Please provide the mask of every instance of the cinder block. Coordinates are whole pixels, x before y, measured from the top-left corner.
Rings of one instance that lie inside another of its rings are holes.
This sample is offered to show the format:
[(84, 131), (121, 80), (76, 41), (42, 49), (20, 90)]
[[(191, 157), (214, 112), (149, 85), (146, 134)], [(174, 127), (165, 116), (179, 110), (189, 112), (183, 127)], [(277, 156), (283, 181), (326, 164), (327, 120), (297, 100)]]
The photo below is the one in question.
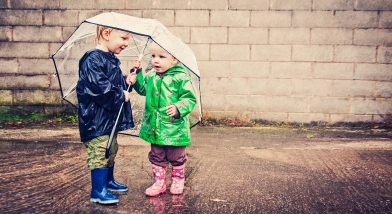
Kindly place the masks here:
[(292, 60), (295, 61), (302, 61), (321, 62), (329, 62), (333, 61), (333, 46), (313, 45), (294, 45), (293, 48), (293, 53)]
[(189, 27), (194, 26), (209, 26), (209, 11), (199, 10), (177, 10), (175, 16), (175, 25), (178, 26), (185, 26)]
[(291, 84), (291, 80), (287, 79), (262, 79), (250, 78), (249, 81), (249, 91), (251, 95), (257, 95), (276, 96), (280, 96), (278, 95), (285, 96), (283, 95), (289, 96), (291, 91), (290, 84)]
[(392, 100), (390, 99), (376, 98), (378, 99), (370, 98), (365, 99), (361, 98), (354, 98), (352, 102), (352, 113), (355, 114), (373, 114), (377, 115), (389, 113), (392, 111)]
[[(227, 10), (228, 8), (228, 1), (224, 0), (213, 0), (215, 1), (207, 0), (198, 0), (196, 1), (189, 1), (187, 2), (188, 6), (188, 8), (193, 9), (198, 9), (215, 10)], [(175, 4), (179, 1), (173, 0), (175, 3)]]
[(134, 9), (138, 10), (145, 9), (173, 9), (177, 10), (186, 9), (191, 9), (192, 7), (192, 2), (188, 1), (165, 0), (164, 0), (126, 0), (126, 9)]
[(354, 63), (314, 63), (313, 68), (313, 78), (324, 79), (353, 79), (354, 77)]
[(388, 98), (392, 98), (392, 82), (377, 82), (376, 85), (376, 96), (379, 97)]
[(309, 44), (310, 42), (310, 29), (308, 28), (271, 28), (270, 31), (270, 44), (276, 45), (289, 44)]
[(348, 98), (342, 98), (322, 97), (310, 97), (309, 100), (309, 111), (313, 113), (343, 113), (347, 114), (352, 112), (350, 112), (351, 100)]
[(228, 29), (225, 27), (199, 27), (201, 28), (193, 27), (195, 28), (191, 28), (191, 43), (196, 44), (200, 43), (211, 44), (223, 43), (227, 43), (228, 37)]
[(270, 71), (270, 63), (266, 62), (237, 62), (233, 61), (231, 62), (230, 63), (230, 77), (245, 78), (268, 78)]
[[(164, 25), (167, 27), (176, 25), (175, 24), (174, 21), (175, 19), (174, 14), (174, 10), (148, 10), (143, 12), (143, 18), (150, 18), (155, 19), (159, 21)], [(128, 15), (130, 15), (129, 13)]]
[(291, 45), (252, 45), (251, 48), (251, 60), (254, 61), (291, 61), (291, 55), (292, 49)]
[[(144, 9), (162, 9), (162, 7), (160, 7), (160, 1), (154, 0), (127, 0), (125, 1), (126, 5), (126, 9), (135, 9), (139, 10)], [(180, 1), (178, 2), (180, 5), (184, 5), (185, 3), (185, 1)], [(173, 9), (172, 7), (171, 9)]]
[(335, 46), (334, 55), (334, 62), (375, 62), (376, 54), (376, 49), (375, 47), (365, 46), (349, 46), (344, 45), (340, 46)]
[(278, 96), (270, 96), (266, 97), (266, 108), (265, 112), (277, 112), (284, 113), (282, 112), (291, 113), (303, 113), (307, 112), (307, 98), (305, 97), (298, 97)]
[(0, 42), (7, 42), (12, 40), (12, 28), (7, 26), (0, 26)]
[(218, 45), (212, 44), (211, 47), (211, 60), (219, 60), (217, 61), (223, 60), (244, 61), (246, 61), (250, 59), (250, 46), (248, 45)]
[(382, 46), (392, 46), (392, 29), (385, 30), (381, 29), (355, 29), (354, 32), (354, 44), (357, 45)]
[(311, 44), (330, 45), (338, 45), (342, 44), (347, 45), (352, 44), (353, 31), (352, 29), (344, 28), (315, 28), (311, 30)]
[(311, 10), (312, 0), (294, 0), (290, 1), (284, 0), (270, 0), (270, 8), (274, 10)]
[(333, 11), (312, 11), (314, 12), (306, 11), (294, 11), (293, 13), (293, 17), (292, 26), (297, 27), (312, 27), (310, 28), (319, 27), (333, 27), (334, 23), (334, 15)]
[(26, 43), (22, 42), (18, 43), (8, 42), (0, 42), (0, 53), (0, 57), (4, 57), (31, 58), (47, 58), (49, 57), (48, 48), (48, 44), (46, 43)]
[(366, 80), (392, 81), (392, 64), (357, 64), (355, 71), (354, 77), (355, 79)]
[(380, 47), (378, 48), (377, 61), (379, 63), (392, 63), (392, 48), (388, 47)]
[(77, 11), (67, 10), (68, 11), (60, 10), (46, 10), (44, 14), (44, 24), (47, 26), (78, 26), (79, 24), (78, 16), (78, 12)]
[(61, 102), (61, 96), (59, 96), (59, 92), (57, 91), (52, 91), (32, 90), (16, 90), (14, 96), (14, 104), (17, 105), (31, 104), (35, 105), (40, 104), (60, 104)]
[(392, 6), (392, 1), (388, 0), (374, 0), (368, 1), (370, 0), (364, 1), (365, 0), (355, 1), (355, 9), (358, 10), (387, 10), (385, 11), (391, 10)]
[(288, 114), (289, 122), (302, 123), (321, 122), (329, 122), (329, 114), (317, 113), (290, 113)]
[(9, 8), (8, 4), (8, 0), (0, 0), (0, 9), (5, 9)]
[(93, 3), (94, 9), (106, 10), (113, 9), (125, 9), (125, 4), (124, 0), (113, 0), (109, 1), (105, 0), (93, 0)]
[(31, 25), (42, 25), (42, 14), (41, 10), (0, 10), (0, 25), (13, 25), (11, 26), (20, 25), (26, 26)]
[[(50, 56), (56, 52), (62, 45), (62, 43), (50, 43), (49, 46), (49, 50)], [(84, 52), (83, 54), (82, 52), (80, 57), (78, 57), (78, 61), (81, 57), (82, 55), (83, 57)], [(75, 56), (71, 56), (70, 59), (71, 59)]]
[(321, 0), (313, 0), (313, 10), (353, 10), (354, 8), (354, 0), (327, 0), (329, 1)]
[(229, 39), (228, 43), (231, 44), (253, 44), (251, 45), (258, 44), (268, 44), (268, 29), (262, 28), (229, 28)]
[(10, 1), (10, 8), (15, 9), (29, 9), (27, 10), (36, 9), (58, 9), (59, 7), (59, 1), (46, 1), (28, 0), (14, 0)]
[(251, 16), (250, 26), (255, 27), (272, 27), (276, 28), (281, 27), (289, 27), (291, 26), (292, 18), (292, 12), (290, 11), (252, 11)]
[[(248, 80), (245, 78), (210, 78), (209, 84), (214, 87), (210, 87), (211, 93), (214, 94), (221, 94), (226, 95), (228, 91), (232, 91), (231, 92), (230, 94), (235, 95), (247, 95), (249, 94), (248, 85)], [(238, 86), (234, 88), (236, 89), (234, 90), (233, 91), (233, 86)]]
[(292, 79), (291, 82), (291, 95), (300, 96), (330, 96), (332, 93), (332, 80), (309, 79)]
[(72, 10), (77, 9), (85, 10), (89, 10), (93, 9), (93, 1), (91, 0), (62, 0), (61, 3), (61, 8), (64, 9)]
[(256, 120), (260, 120), (269, 121), (273, 123), (278, 122), (288, 122), (288, 113), (284, 113), (266, 112), (258, 111), (254, 111), (248, 113), (250, 119)]
[(336, 124), (342, 122), (349, 122), (353, 123), (358, 122), (372, 122), (373, 120), (373, 115), (363, 115), (345, 114), (330, 114), (330, 123), (332, 124)]
[(224, 111), (225, 107), (225, 95), (204, 95), (203, 93), (202, 100), (203, 109), (210, 111)]
[(271, 76), (272, 78), (293, 79), (306, 79), (311, 78), (311, 63), (309, 62), (272, 62), (271, 67)]
[(198, 63), (199, 67), (200, 72), (201, 70), (201, 75), (203, 78), (206, 77), (215, 77), (217, 78), (222, 77), (226, 77), (226, 78), (230, 76), (230, 66), (229, 62), (225, 61), (201, 61)]
[(189, 43), (190, 41), (190, 28), (188, 27), (168, 27), (169, 31), (174, 35), (179, 38), (185, 43)]
[(0, 90), (0, 105), (12, 105), (13, 101), (13, 95), (12, 90)]
[(0, 66), (1, 64), (0, 70), (0, 74), (9, 73), (18, 73), (18, 63), (17, 59), (1, 59), (0, 57)]
[[(87, 19), (88, 19), (101, 13), (101, 11), (95, 10), (85, 10), (87, 11), (82, 10), (79, 12), (78, 23), (81, 23)], [(139, 16), (137, 17), (142, 17), (142, 12), (140, 11), (138, 12)], [(128, 13), (125, 14), (129, 15)], [(62, 26), (65, 27), (67, 26)], [(124, 13), (123, 11), (122, 13)]]
[(27, 75), (36, 74), (54, 74), (55, 72), (55, 68), (52, 59), (28, 59), (20, 58), (19, 61), (19, 73), (22, 74), (29, 74)]
[(269, 0), (261, 0), (253, 1), (235, 0), (230, 0), (229, 3), (229, 9), (232, 10), (268, 10), (270, 6), (269, 4)]
[(0, 77), (0, 88), (3, 89), (19, 89), (23, 90), (32, 89), (43, 89), (48, 88), (50, 81), (49, 83), (48, 75), (38, 75), (36, 76), (8, 76)]
[(265, 96), (257, 96), (237, 95), (226, 95), (225, 98), (225, 111), (237, 111), (239, 112), (248, 111), (252, 112), (257, 111), (265, 111), (266, 100)]
[[(13, 41), (32, 42), (59, 42), (63, 41), (62, 36), (62, 28), (60, 27), (55, 27), (35, 26), (15, 26), (13, 29)], [(36, 36), (31, 36), (34, 35)]]
[(216, 26), (220, 27), (224, 26), (231, 27), (248, 27), (249, 25), (250, 12), (248, 11), (211, 11), (210, 20), (210, 25), (212, 26)]
[(206, 61), (210, 59), (210, 45), (206, 44), (190, 44), (189, 46), (192, 50), (198, 61)]
[(374, 97), (375, 93), (375, 82), (371, 81), (353, 80), (334, 80), (333, 83), (333, 96), (338, 97)]
[(335, 15), (336, 19), (335, 26), (337, 27), (352, 28), (366, 28), (377, 27), (378, 21), (378, 17), (377, 12), (354, 11), (336, 11)]
[(379, 28), (392, 28), (392, 12), (390, 11), (385, 11), (380, 13)]

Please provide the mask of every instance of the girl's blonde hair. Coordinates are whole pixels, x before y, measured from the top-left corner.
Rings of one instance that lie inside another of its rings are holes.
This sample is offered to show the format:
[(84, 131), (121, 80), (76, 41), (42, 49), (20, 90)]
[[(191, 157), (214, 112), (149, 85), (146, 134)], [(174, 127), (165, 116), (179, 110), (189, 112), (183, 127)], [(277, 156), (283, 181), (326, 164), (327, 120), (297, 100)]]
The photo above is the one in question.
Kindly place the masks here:
[(110, 32), (114, 29), (104, 26), (97, 26), (96, 31), (96, 36), (94, 40), (95, 45), (99, 44), (99, 40), (102, 36), (103, 31), (107, 29), (109, 29), (109, 33)]

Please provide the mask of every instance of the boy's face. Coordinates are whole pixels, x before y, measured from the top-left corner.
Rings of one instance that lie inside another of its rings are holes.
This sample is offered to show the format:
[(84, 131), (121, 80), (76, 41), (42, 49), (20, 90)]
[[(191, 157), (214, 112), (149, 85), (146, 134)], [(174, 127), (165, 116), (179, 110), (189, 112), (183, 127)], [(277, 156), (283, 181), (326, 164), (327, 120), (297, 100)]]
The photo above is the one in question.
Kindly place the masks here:
[(158, 45), (154, 43), (152, 45), (152, 65), (157, 72), (162, 73), (166, 71), (173, 66), (178, 63), (178, 60), (175, 58), (173, 56), (163, 49)]
[(128, 46), (128, 42), (130, 38), (130, 33), (118, 30), (113, 29), (109, 34), (108, 37), (107, 47), (110, 53), (111, 52), (117, 54), (118, 54)]

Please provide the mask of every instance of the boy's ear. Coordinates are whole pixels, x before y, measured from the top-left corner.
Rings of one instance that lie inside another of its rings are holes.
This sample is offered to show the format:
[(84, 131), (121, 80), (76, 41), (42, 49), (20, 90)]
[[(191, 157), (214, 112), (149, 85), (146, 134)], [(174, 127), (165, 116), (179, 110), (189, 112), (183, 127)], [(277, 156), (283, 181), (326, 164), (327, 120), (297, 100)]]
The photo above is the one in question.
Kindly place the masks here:
[(106, 40), (109, 40), (110, 30), (111, 29), (106, 28), (108, 29), (103, 30), (102, 33), (102, 38)]

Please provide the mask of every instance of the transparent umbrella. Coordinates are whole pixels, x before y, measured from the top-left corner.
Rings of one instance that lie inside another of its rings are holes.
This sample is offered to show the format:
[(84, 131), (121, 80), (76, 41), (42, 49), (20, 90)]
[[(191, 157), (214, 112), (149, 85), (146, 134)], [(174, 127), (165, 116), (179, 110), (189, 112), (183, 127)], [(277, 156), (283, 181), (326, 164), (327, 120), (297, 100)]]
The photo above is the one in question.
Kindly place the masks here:
[[(194, 110), (190, 114), (190, 122), (192, 127), (201, 121), (202, 117), (200, 94), (200, 74), (195, 56), (191, 49), (177, 37), (172, 34), (165, 26), (155, 19), (140, 18), (113, 12), (108, 12), (97, 15), (82, 22), (70, 37), (52, 56), (58, 79), (63, 100), (76, 107), (78, 104), (75, 89), (78, 79), (78, 62), (85, 52), (95, 47), (94, 41), (97, 25), (123, 30), (131, 33), (131, 37), (129, 42), (129, 46), (117, 56), (121, 62), (121, 68), (123, 72), (128, 72), (137, 58), (142, 57), (142, 64), (148, 73), (151, 68), (151, 51), (150, 46), (153, 41), (178, 59), (183, 65), (191, 71), (193, 89), (197, 97), (197, 104)], [(128, 130), (122, 131), (122, 133), (133, 135), (138, 135), (140, 128), (145, 98), (135, 93), (131, 100), (133, 115), (135, 124), (135, 128)]]

